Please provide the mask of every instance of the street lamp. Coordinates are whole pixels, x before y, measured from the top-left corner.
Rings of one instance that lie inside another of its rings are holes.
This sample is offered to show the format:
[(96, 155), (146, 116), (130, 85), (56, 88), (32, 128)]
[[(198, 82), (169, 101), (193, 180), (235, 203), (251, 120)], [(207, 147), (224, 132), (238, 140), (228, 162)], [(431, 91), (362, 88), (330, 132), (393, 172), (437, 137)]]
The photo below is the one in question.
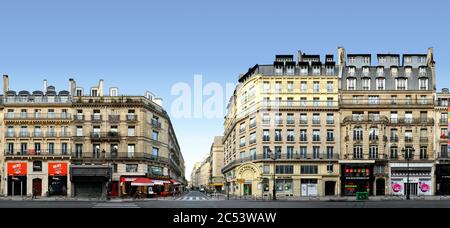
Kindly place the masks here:
[(407, 162), (407, 182), (405, 190), (406, 190), (406, 200), (410, 200), (410, 186), (409, 182), (410, 178), (410, 170), (409, 166), (411, 157), (414, 155), (414, 151), (415, 151), (413, 147), (409, 147), (411, 148), (404, 148), (402, 149), (402, 153)]
[(271, 159), (272, 157), (274, 167), (273, 174), (273, 201), (276, 201), (277, 200), (276, 195), (276, 176), (275, 178), (276, 170), (276, 164), (277, 156), (276, 152), (274, 152), (270, 150), (269, 151), (270, 155), (271, 153)]

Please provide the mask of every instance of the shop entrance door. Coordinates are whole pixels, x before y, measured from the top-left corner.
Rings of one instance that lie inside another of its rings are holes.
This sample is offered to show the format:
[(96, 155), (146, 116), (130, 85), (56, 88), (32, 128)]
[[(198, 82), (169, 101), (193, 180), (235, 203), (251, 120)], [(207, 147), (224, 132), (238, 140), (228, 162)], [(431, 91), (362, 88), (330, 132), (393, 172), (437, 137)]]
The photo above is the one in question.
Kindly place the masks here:
[(405, 183), (405, 194), (406, 196), (409, 190), (410, 197), (411, 196), (417, 196), (418, 194), (418, 183)]
[(244, 184), (244, 196), (248, 196), (252, 195), (252, 184)]
[(325, 195), (327, 196), (331, 196), (335, 195), (335, 190), (336, 182), (332, 181), (328, 181), (326, 182), (325, 183)]
[(376, 184), (376, 195), (379, 196), (384, 196), (385, 194), (385, 180), (383, 179), (377, 179)]
[(37, 179), (33, 179), (32, 183), (33, 187), (33, 191), (36, 196), (42, 196), (42, 179), (36, 178)]

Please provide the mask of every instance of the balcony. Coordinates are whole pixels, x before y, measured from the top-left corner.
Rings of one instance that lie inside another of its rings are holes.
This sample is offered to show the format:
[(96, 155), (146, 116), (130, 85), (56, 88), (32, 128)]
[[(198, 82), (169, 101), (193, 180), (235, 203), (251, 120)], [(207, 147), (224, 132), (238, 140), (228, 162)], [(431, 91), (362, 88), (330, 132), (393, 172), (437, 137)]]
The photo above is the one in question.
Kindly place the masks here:
[(30, 95), (26, 96), (6, 96), (2, 101), (6, 104), (28, 104), (26, 103), (33, 104), (46, 104), (50, 103), (61, 104), (69, 104), (73, 101), (72, 100), (70, 96), (39, 96)]
[(353, 135), (353, 141), (363, 141), (363, 137), (360, 135)]
[(78, 114), (73, 116), (74, 122), (79, 123), (86, 121), (85, 120), (85, 116), (83, 115)]
[(91, 132), (90, 137), (92, 142), (116, 142), (120, 141), (120, 134), (117, 132)]
[(282, 141), (282, 137), (280, 136), (275, 136), (275, 142), (281, 142)]
[(368, 100), (366, 96), (365, 98), (367, 99), (362, 98), (358, 100), (354, 100), (353, 98), (347, 99), (349, 98), (345, 99), (345, 98), (341, 100), (341, 106), (348, 107), (368, 107), (379, 106), (396, 108), (401, 107), (414, 107), (433, 106), (435, 102), (431, 99), (396, 99), (395, 101), (391, 99), (382, 99)]
[(390, 124), (401, 125), (434, 125), (434, 119), (430, 118), (399, 118), (397, 119), (391, 119)]
[(129, 122), (136, 122), (137, 120), (137, 115), (133, 114), (127, 114), (126, 117), (126, 121)]
[(111, 123), (119, 123), (120, 121), (120, 115), (109, 115), (108, 117), (108, 121)]
[(447, 118), (443, 119), (441, 118), (439, 121), (440, 124), (443, 125), (448, 125), (448, 119)]
[(440, 151), (442, 152), (437, 152), (438, 159), (443, 160), (449, 160), (450, 162), (450, 152), (446, 151)]
[(391, 136), (390, 139), (391, 142), (399, 142), (399, 137), (397, 136)]
[(371, 153), (367, 154), (346, 154), (344, 155), (344, 159), (351, 160), (386, 160), (390, 157), (386, 154)]
[(36, 113), (33, 114), (29, 113), (6, 113), (5, 118), (5, 120), (69, 120), (72, 118), (70, 114), (66, 113), (44, 113), (46, 114)]
[(102, 120), (102, 115), (91, 115), (91, 122), (101, 122)]
[(70, 132), (65, 131), (61, 131), (60, 133), (60, 137), (71, 137), (71, 136)]
[(440, 140), (448, 140), (449, 138), (448, 139), (448, 134), (443, 134), (440, 136)]
[(405, 137), (405, 143), (412, 143), (413, 142), (413, 138), (411, 137)]
[(335, 140), (335, 138), (333, 137), (327, 137), (327, 142), (334, 142)]
[(300, 135), (300, 141), (303, 142), (307, 142), (308, 141), (307, 137), (308, 138), (306, 135), (302, 135), (301, 137)]
[(271, 109), (283, 108), (284, 109), (298, 109), (299, 107), (312, 108), (337, 108), (338, 106), (338, 102), (336, 101), (326, 101), (328, 100), (320, 101), (305, 100), (297, 101), (290, 101), (284, 100), (282, 101), (267, 101), (261, 102), (259, 103), (262, 108)]
[(428, 143), (429, 140), (428, 137), (420, 137), (420, 142), (423, 143)]
[(313, 142), (320, 142), (320, 136), (314, 136), (313, 134)]
[(334, 120), (332, 120), (328, 119), (327, 121), (326, 119), (326, 124), (331, 125), (335, 124), (334, 123)]
[(20, 131), (19, 133), (19, 137), (30, 137), (30, 132), (26, 131), (27, 132), (23, 131)]
[(289, 120), (288, 118), (287, 123), (287, 124), (291, 125), (295, 124), (295, 121), (293, 120)]
[(33, 133), (33, 137), (38, 138), (40, 138), (44, 136), (44, 134), (42, 132), (38, 131), (34, 131)]
[(160, 122), (156, 120), (152, 119), (151, 124), (154, 128), (161, 128), (161, 122)]
[(45, 135), (46, 135), (46, 137), (52, 138), (57, 137), (57, 133), (54, 131), (47, 131)]
[(270, 140), (270, 136), (263, 136), (263, 139), (261, 139), (265, 142), (271, 141)]
[[(313, 161), (335, 161), (339, 160), (339, 154), (331, 153), (320, 153), (312, 154), (314, 153), (302, 154), (291, 154), (284, 153), (280, 154), (277, 154), (277, 159), (275, 160), (280, 162), (287, 161), (304, 161), (308, 160)], [(274, 160), (268, 155), (261, 154), (257, 154), (257, 155), (239, 158), (236, 159), (225, 165), (221, 172), (226, 172), (239, 165), (250, 161), (264, 161), (273, 162)]]
[(250, 146), (251, 145), (256, 143), (256, 139), (253, 139), (249, 141)]
[(287, 137), (287, 141), (290, 142), (294, 142), (295, 138), (294, 140), (295, 137), (292, 135), (288, 135)]
[(168, 158), (141, 152), (85, 152), (72, 152), (71, 155), (72, 160), (144, 160), (148, 161), (159, 162), (168, 164), (169, 163), (169, 159)]
[(27, 157), (41, 157), (54, 156), (70, 158), (70, 153), (66, 150), (41, 150), (30, 149), (26, 150), (8, 151), (4, 152), (5, 157), (8, 158)]
[(369, 135), (369, 141), (374, 142), (379, 141), (379, 136), (377, 135)]
[(388, 123), (389, 121), (389, 119), (385, 116), (380, 115), (380, 116), (359, 115), (354, 115), (356, 116), (351, 115), (353, 116), (348, 116), (343, 119), (343, 123), (345, 124), (350, 123)]

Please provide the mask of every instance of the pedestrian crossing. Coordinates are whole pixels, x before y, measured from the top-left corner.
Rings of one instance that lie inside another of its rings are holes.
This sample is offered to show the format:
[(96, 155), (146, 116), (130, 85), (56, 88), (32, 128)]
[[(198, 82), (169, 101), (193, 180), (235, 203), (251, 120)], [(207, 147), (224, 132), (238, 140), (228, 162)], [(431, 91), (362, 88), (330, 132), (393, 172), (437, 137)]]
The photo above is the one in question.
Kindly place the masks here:
[(202, 196), (198, 197), (199, 196), (186, 196), (178, 198), (175, 200), (180, 201), (207, 201), (212, 200), (211, 198)]
[(94, 205), (93, 208), (140, 208), (139, 206), (133, 203), (98, 203)]

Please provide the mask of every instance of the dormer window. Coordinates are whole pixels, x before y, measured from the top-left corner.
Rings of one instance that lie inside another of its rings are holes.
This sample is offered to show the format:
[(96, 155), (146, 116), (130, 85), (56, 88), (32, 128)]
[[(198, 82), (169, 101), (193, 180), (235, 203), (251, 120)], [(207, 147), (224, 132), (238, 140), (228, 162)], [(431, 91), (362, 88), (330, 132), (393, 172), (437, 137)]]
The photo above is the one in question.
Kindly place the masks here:
[(422, 63), (425, 63), (426, 61), (426, 57), (420, 57), (419, 61)]
[(383, 77), (384, 75), (384, 68), (382, 67), (378, 67), (377, 70), (377, 76), (379, 77)]
[(287, 66), (286, 73), (288, 75), (294, 75), (294, 67), (292, 66)]
[(391, 76), (393, 77), (397, 77), (398, 75), (398, 68), (394, 67), (392, 68), (391, 69)]
[(385, 90), (385, 79), (383, 78), (379, 78), (377, 79), (376, 80), (376, 86), (377, 90)]
[(412, 69), (410, 67), (406, 67), (405, 70), (405, 76), (407, 77), (411, 77), (412, 73)]
[(352, 64), (356, 62), (356, 61), (355, 57), (349, 57), (348, 60), (349, 63)]
[(320, 66), (313, 66), (313, 75), (320, 75)]
[(283, 73), (283, 68), (280, 66), (276, 66), (275, 69), (275, 75), (282, 75)]
[(407, 90), (407, 79), (401, 78), (397, 79), (395, 79), (395, 84), (396, 90)]
[(332, 66), (327, 66), (326, 69), (326, 74), (329, 75), (334, 75), (334, 67)]
[(411, 57), (405, 57), (404, 61), (406, 65), (407, 64), (411, 64), (412, 60)]
[(355, 76), (355, 68), (354, 67), (350, 67), (349, 70), (349, 76)]
[(386, 61), (385, 57), (380, 57), (379, 60), (380, 64), (384, 64)]
[(369, 68), (368, 67), (364, 67), (363, 70), (363, 76), (368, 77), (369, 75)]
[(306, 66), (301, 66), (300, 70), (300, 74), (303, 75), (307, 75), (308, 73), (308, 67)]
[(364, 57), (363, 60), (364, 64), (369, 64), (370, 62), (370, 58), (368, 57)]
[(93, 97), (97, 97), (98, 95), (98, 89), (96, 88), (92, 88), (91, 91), (91, 96)]
[(116, 88), (110, 88), (110, 96), (118, 96), (118, 89)]
[(419, 75), (422, 77), (426, 77), (427, 75), (427, 73), (426, 68), (422, 67), (420, 68), (419, 69)]
[(83, 89), (81, 88), (77, 88), (76, 91), (76, 96), (83, 96)]
[(362, 89), (365, 90), (370, 90), (370, 81), (372, 81), (368, 78), (364, 78), (362, 81)]
[(356, 88), (356, 79), (352, 78), (354, 79), (347, 79), (347, 90), (355, 90)]
[(420, 79), (419, 80), (419, 89), (422, 90), (428, 90), (428, 79), (426, 78), (422, 78)]

